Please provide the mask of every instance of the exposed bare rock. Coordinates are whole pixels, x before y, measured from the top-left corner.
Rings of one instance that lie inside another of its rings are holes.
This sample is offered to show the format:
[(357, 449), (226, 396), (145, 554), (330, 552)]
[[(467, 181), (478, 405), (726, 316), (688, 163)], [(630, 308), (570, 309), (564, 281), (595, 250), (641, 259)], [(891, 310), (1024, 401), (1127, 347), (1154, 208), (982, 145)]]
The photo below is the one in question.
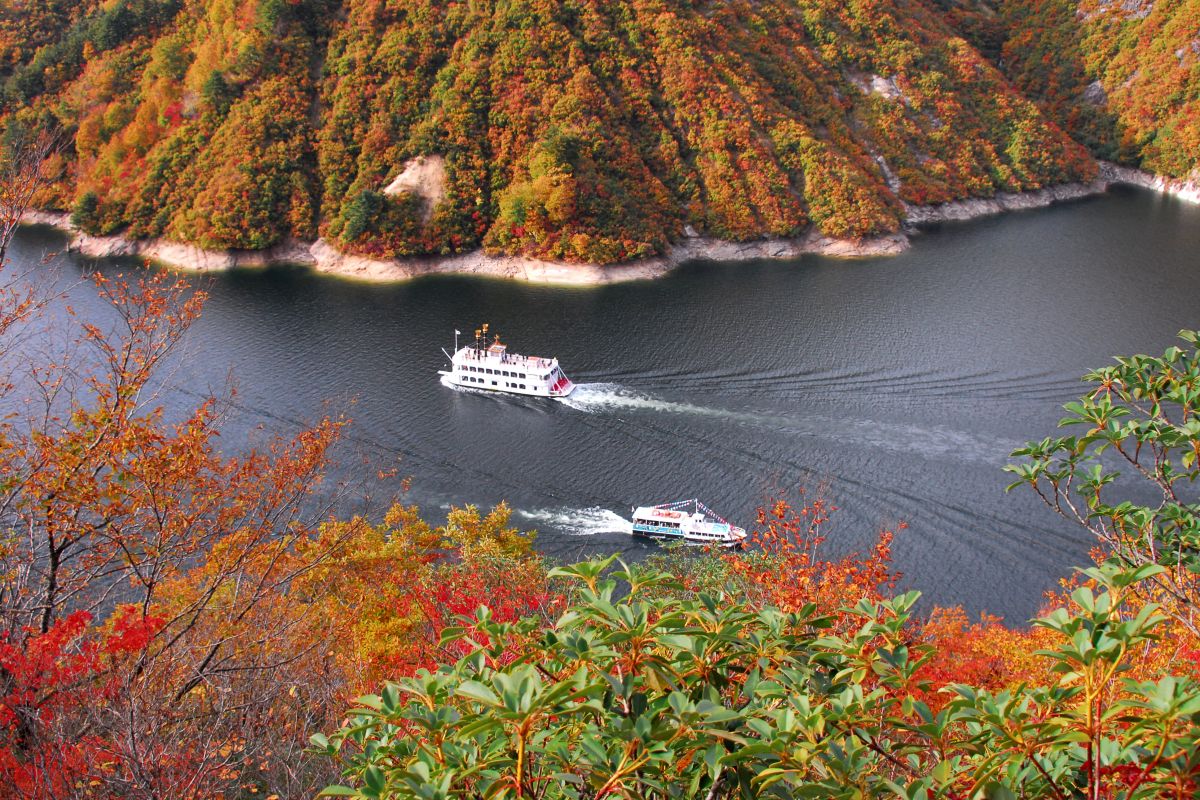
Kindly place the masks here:
[(885, 78), (877, 74), (856, 74), (849, 74), (850, 81), (865, 94), (874, 94), (894, 102), (909, 103), (907, 98), (897, 84), (895, 77)]
[(369, 281), (398, 281), (431, 274), (470, 274), (560, 285), (596, 285), (661, 277), (685, 262), (699, 260), (787, 259), (810, 253), (841, 257), (857, 257), (896, 254), (908, 248), (906, 236), (896, 234), (857, 241), (831, 239), (814, 232), (802, 238), (732, 242), (695, 236), (674, 245), (665, 255), (616, 265), (595, 265), (553, 262), (515, 256), (492, 255), (479, 251), (440, 258), (378, 260), (341, 253), (322, 239), (311, 247), (316, 270)]
[(1106, 180), (1097, 180), (1087, 184), (1062, 184), (1030, 192), (1014, 193), (999, 193), (991, 198), (970, 199), (929, 206), (906, 206), (906, 221), (911, 224), (920, 224), (969, 219), (1012, 211), (1043, 207), (1058, 202), (1076, 199), (1104, 192), (1107, 187)]
[(1106, 105), (1108, 101), (1108, 96), (1101, 82), (1097, 80), (1089, 84), (1083, 92), (1082, 99), (1093, 106), (1102, 107)]
[(1195, 175), (1189, 179), (1174, 179), (1106, 162), (1100, 162), (1100, 172), (1101, 178), (1111, 183), (1120, 183), (1137, 186), (1168, 194), (1193, 203), (1200, 203), (1200, 175)]
[(809, 252), (839, 257), (857, 257), (893, 254), (907, 249), (908, 239), (900, 233), (857, 241), (833, 239), (813, 231), (801, 238), (733, 242), (701, 237), (694, 230), (662, 256), (613, 265), (602, 265), (553, 262), (518, 256), (493, 255), (480, 251), (434, 258), (376, 259), (342, 252), (322, 238), (312, 244), (291, 240), (264, 251), (215, 251), (162, 239), (130, 240), (118, 235), (101, 237), (84, 234), (71, 224), (69, 214), (54, 212), (33, 212), (25, 216), (25, 223), (51, 225), (71, 233), (71, 248), (93, 257), (137, 256), (163, 262), (172, 267), (201, 272), (258, 267), (279, 263), (305, 265), (321, 272), (372, 282), (395, 282), (433, 274), (468, 274), (559, 285), (595, 285), (662, 277), (684, 261), (701, 260), (789, 259)]
[(873, 158), (880, 168), (885, 180), (886, 184), (891, 191), (898, 194), (902, 186), (900, 179), (890, 167), (885, 158), (880, 153), (872, 153)]
[(1128, 17), (1134, 19), (1143, 19), (1149, 16), (1155, 6), (1153, 0), (1123, 0), (1121, 7)]
[(675, 265), (663, 259), (652, 259), (609, 266), (558, 263), (515, 256), (495, 256), (479, 251), (438, 258), (420, 258), (381, 260), (342, 253), (324, 240), (319, 240), (310, 247), (317, 271), (373, 282), (393, 282), (434, 274), (468, 274), (560, 285), (596, 285), (623, 281), (655, 278), (667, 273)]
[(440, 155), (427, 155), (414, 158), (409, 160), (399, 175), (383, 190), (385, 195), (393, 195), (407, 192), (421, 197), (424, 202), (423, 217), (425, 222), (429, 221), (435, 208), (446, 197), (446, 177), (445, 158)]
[[(68, 214), (61, 212), (28, 212), (25, 223), (53, 225), (71, 233), (73, 248), (93, 257), (136, 256), (160, 261), (178, 268), (197, 271), (215, 271), (282, 263), (306, 265), (318, 271), (370, 282), (395, 282), (433, 274), (470, 274), (539, 283), (582, 286), (658, 278), (685, 262), (699, 260), (794, 259), (806, 253), (845, 258), (884, 256), (903, 252), (910, 246), (906, 234), (898, 233), (857, 240), (833, 239), (811, 229), (804, 237), (736, 242), (703, 237), (691, 229), (662, 256), (614, 265), (562, 263), (517, 256), (493, 255), (480, 251), (435, 258), (375, 259), (341, 252), (323, 238), (311, 243), (289, 240), (263, 251), (214, 251), (162, 239), (130, 240), (118, 235), (100, 237), (86, 234), (73, 227)], [(1103, 192), (1109, 183), (1128, 183), (1173, 194), (1200, 203), (1200, 181), (1174, 181), (1104, 162), (1099, 179), (1087, 184), (1065, 184), (1025, 193), (1001, 193), (991, 198), (964, 200), (933, 206), (907, 206), (906, 223), (916, 224), (969, 219), (1008, 211), (1036, 208)]]
[(28, 210), (23, 214), (21, 222), (26, 225), (42, 225), (54, 227), (65, 230), (72, 229), (70, 223), (70, 214), (65, 212), (41, 210)]
[(678, 264), (695, 260), (711, 260), (724, 261), (766, 259), (792, 259), (808, 253), (842, 257), (864, 257), (896, 254), (909, 248), (907, 238), (900, 233), (857, 240), (833, 239), (811, 230), (805, 237), (791, 239), (769, 239), (735, 242), (702, 238), (687, 240), (672, 247), (666, 258), (669, 263)]

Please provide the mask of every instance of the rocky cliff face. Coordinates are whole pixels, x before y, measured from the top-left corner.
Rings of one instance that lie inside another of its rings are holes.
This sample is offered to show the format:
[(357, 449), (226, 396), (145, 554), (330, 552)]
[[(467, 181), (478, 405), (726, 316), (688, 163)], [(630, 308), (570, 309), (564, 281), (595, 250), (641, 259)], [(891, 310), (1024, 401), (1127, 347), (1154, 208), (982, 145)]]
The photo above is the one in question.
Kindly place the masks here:
[[(601, 264), (671, 253), (689, 227), (707, 239), (737, 242), (819, 236), (848, 240), (888, 235), (900, 228), (910, 208), (1093, 179), (1092, 158), (952, 29), (933, 0), (698, 2), (675, 0), (498, 0), (471, 3), (424, 0), (109, 0), (81, 4), (52, 2), (27, 30), (0, 24), (6, 123), (34, 127), (56, 122), (72, 134), (55, 191), (44, 203), (73, 211), (80, 227), (93, 234), (180, 241), (209, 249), (262, 250), (319, 236), (339, 252), (378, 260), (471, 252), (482, 246), (493, 254)], [(14, 15), (15, 0), (0, 0), (0, 22)]]

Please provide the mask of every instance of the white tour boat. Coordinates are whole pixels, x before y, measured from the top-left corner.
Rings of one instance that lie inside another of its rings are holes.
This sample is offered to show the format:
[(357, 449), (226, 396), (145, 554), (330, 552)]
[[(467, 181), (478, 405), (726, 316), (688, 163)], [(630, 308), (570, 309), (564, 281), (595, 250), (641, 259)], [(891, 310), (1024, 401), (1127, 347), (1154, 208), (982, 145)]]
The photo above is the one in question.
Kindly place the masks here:
[(497, 334), (492, 336), (489, 343), (489, 327), (486, 323), (475, 331), (474, 341), (461, 348), (457, 347), (460, 331), (455, 330), (455, 350), (453, 354), (442, 350), (450, 361), (452, 367), (439, 373), (450, 384), (461, 387), (544, 397), (566, 397), (576, 387), (562, 371), (556, 358), (543, 358), (509, 353)]
[(746, 543), (745, 529), (734, 526), (702, 504), (697, 498), (652, 506), (637, 507), (633, 509), (631, 531), (633, 535), (698, 544), (714, 545), (724, 547), (741, 547)]

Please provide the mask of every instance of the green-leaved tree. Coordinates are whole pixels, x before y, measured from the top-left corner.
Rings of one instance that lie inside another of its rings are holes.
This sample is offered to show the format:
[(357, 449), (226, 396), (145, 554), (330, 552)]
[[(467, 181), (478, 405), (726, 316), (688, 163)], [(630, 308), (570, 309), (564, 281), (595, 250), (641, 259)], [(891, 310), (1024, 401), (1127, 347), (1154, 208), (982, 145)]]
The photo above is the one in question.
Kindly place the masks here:
[(1108, 559), (1125, 569), (1155, 564), (1163, 567), (1141, 590), (1195, 634), (1200, 634), (1196, 605), (1200, 595), (1200, 497), (1196, 482), (1200, 474), (1200, 331), (1184, 331), (1178, 335), (1186, 347), (1172, 346), (1159, 357), (1143, 355), (1116, 358), (1114, 364), (1088, 373), (1084, 379), (1094, 386), (1082, 399), (1064, 406), (1068, 414), (1059, 424), (1077, 432), (1072, 435), (1032, 442), (1012, 454), (1020, 460), (1006, 468), (1018, 478), (1009, 488), (1029, 485), (1052, 510), (1091, 531)]

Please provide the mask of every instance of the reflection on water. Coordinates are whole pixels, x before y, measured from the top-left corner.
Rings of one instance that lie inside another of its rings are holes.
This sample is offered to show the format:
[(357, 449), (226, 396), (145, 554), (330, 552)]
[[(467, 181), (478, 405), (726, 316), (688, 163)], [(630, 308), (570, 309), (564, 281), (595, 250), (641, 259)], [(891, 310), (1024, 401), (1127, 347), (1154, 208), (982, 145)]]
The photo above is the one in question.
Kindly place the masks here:
[[(580, 290), (444, 276), (391, 286), (362, 285), (284, 268), (195, 278), (212, 296), (172, 376), (168, 401), (179, 409), (235, 377), (238, 391), (225, 446), (261, 425), (285, 433), (335, 407), (355, 419), (350, 442), (414, 477), (410, 499), (433, 512), (450, 504), (510, 502), (518, 525), (540, 529), (539, 547), (560, 560), (619, 550), (634, 558), (657, 546), (630, 539), (621, 516), (633, 505), (697, 496), (739, 524), (751, 523), (755, 506), (783, 488), (824, 486), (839, 510), (830, 544), (844, 551), (868, 547), (880, 526), (908, 522), (894, 549), (907, 586), (923, 589), (928, 599), (1025, 618), (1035, 611), (1042, 591), (1086, 557), (1088, 542), (1026, 494), (1006, 495), (1002, 464), (1018, 442), (1050, 433), (1063, 403), (1080, 393), (1079, 375), (1116, 354), (1162, 350), (1182, 327), (1200, 326), (1200, 209), (1144, 192), (1123, 190), (1085, 202), (940, 228), (899, 257), (841, 262), (809, 256), (791, 263), (694, 264), (661, 281)], [(516, 352), (558, 357), (580, 388), (563, 401), (455, 390), (437, 380), (455, 329), (468, 330), (488, 320)], [(28, 230), (18, 240), (15, 257), (26, 266), (63, 242), (55, 233)], [(76, 284), (70, 300), (83, 314), (95, 312), (94, 290)], [(64, 285), (79, 275), (72, 261), (60, 273)]]

